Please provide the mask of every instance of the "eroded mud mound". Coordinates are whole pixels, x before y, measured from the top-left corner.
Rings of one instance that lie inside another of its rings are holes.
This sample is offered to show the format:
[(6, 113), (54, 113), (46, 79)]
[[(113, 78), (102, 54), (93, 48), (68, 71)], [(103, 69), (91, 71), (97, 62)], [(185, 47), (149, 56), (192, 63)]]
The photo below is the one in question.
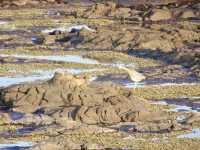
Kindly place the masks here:
[[(109, 1), (102, 3), (97, 3), (90, 7), (85, 11), (84, 17), (94, 18), (107, 16), (117, 18), (128, 18), (134, 20), (138, 20), (138, 19), (155, 21), (166, 20), (181, 18), (184, 18), (195, 17), (199, 15), (198, 6), (198, 1), (189, 0), (183, 1), (179, 0), (167, 1), (147, 1), (143, 0), (145, 1), (125, 1), (113, 2)], [(186, 5), (185, 7), (181, 7), (181, 5)], [(189, 6), (191, 5), (192, 7)]]
[[(15, 111), (28, 114), (32, 113), (41, 112), (45, 115), (51, 116), (57, 119), (64, 117), (85, 123), (90, 124), (113, 124), (121, 122), (151, 122), (150, 126), (155, 120), (158, 124), (152, 125), (155, 130), (155, 125), (162, 129), (170, 128), (172, 126), (172, 122), (170, 122), (167, 113), (163, 115), (163, 112), (152, 112), (150, 105), (146, 100), (136, 97), (135, 97), (133, 92), (127, 89), (113, 84), (108, 82), (102, 83), (94, 83), (88, 84), (85, 79), (75, 77), (70, 74), (56, 73), (54, 77), (50, 80), (43, 83), (33, 84), (27, 84), (12, 86), (7, 88), (0, 91), (2, 105), (10, 107)], [(158, 120), (161, 124), (163, 125), (159, 126)], [(143, 126), (140, 130), (144, 129)]]
[(53, 3), (60, 3), (65, 1), (63, 0), (1, 0), (0, 3), (0, 7), (5, 7), (16, 6), (21, 7), (19, 6), (32, 5), (40, 5), (42, 2), (42, 4)]

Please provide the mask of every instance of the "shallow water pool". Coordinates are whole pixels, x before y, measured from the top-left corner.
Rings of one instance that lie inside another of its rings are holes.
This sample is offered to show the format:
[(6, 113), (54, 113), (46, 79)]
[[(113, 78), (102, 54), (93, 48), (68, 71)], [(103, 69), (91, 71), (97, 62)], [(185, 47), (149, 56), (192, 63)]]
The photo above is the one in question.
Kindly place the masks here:
[(30, 142), (21, 141), (16, 143), (10, 144), (0, 144), (0, 149), (3, 150), (18, 150), (28, 148), (33, 146), (34, 144), (31, 142)]
[(67, 62), (71, 62), (85, 64), (98, 64), (100, 63), (96, 60), (87, 58), (83, 58), (82, 56), (74, 55), (57, 55), (41, 56), (35, 56), (29, 55), (19, 54), (21, 55), (15, 54), (10, 55), (4, 54), (0, 54), (0, 57), (10, 57), (24, 59), (35, 59), (40, 60), (55, 61)]
[(193, 138), (191, 139), (196, 138), (200, 139), (200, 128), (196, 128), (194, 129), (193, 129), (191, 133), (185, 134), (183, 134), (176, 137), (178, 138)]

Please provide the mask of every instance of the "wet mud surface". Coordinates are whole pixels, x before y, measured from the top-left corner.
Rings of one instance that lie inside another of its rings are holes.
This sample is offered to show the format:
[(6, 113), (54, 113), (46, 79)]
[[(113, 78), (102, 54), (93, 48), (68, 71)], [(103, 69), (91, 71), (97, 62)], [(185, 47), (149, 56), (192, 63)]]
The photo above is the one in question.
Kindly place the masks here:
[(22, 149), (41, 150), (52, 149), (56, 150), (67, 149), (78, 149), (85, 150), (89, 149), (122, 150), (140, 150), (183, 149), (187, 150), (191, 149), (198, 150), (200, 141), (199, 131), (200, 125), (200, 15), (200, 3), (195, 0), (152, 0), (148, 1), (120, 0), (112, 2), (108, 1), (72, 0), (1, 0), (0, 5), (0, 128), (0, 150), (15, 150)]

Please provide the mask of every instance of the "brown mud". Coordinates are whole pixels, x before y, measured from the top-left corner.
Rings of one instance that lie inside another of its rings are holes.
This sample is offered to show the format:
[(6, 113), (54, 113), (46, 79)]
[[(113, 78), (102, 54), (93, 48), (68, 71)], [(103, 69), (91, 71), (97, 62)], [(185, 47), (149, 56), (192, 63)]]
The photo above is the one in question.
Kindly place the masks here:
[[(200, 5), (199, 0), (118, 0), (114, 1), (70, 0), (0, 0), (0, 7), (0, 141), (0, 149), (26, 149), (41, 150), (52, 149), (56, 150), (67, 149), (131, 149), (135, 150), (144, 149), (153, 150), (172, 149), (199, 150), (199, 135), (189, 137), (183, 135), (197, 134), (200, 127), (199, 103), (200, 91)], [(125, 67), (129, 70), (133, 69), (145, 75), (145, 81), (135, 84), (129, 72), (120, 69), (120, 66)], [(62, 71), (53, 75), (54, 71)]]

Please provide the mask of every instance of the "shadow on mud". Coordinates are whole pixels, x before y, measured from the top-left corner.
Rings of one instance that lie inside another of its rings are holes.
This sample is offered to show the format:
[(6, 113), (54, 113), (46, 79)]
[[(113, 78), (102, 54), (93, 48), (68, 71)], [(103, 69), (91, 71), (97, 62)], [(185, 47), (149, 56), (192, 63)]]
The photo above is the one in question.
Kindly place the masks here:
[[(132, 49), (128, 51), (128, 55), (129, 55), (145, 58), (149, 58), (161, 61), (167, 64), (177, 64), (182, 65), (182, 66), (187, 68), (191, 66), (192, 64), (192, 62), (186, 62), (180, 57), (179, 59), (178, 56), (180, 53), (175, 50), (172, 52), (164, 52), (161, 50), (142, 49)], [(192, 45), (193, 48), (196, 45)]]

